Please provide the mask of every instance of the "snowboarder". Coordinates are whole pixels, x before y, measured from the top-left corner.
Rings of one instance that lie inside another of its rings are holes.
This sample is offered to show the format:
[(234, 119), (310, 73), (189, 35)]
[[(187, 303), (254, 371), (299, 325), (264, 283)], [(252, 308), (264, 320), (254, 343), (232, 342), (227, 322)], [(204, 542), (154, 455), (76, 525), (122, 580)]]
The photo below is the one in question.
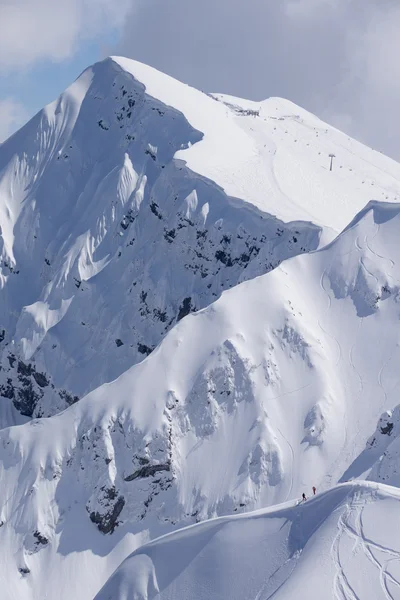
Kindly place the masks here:
[(306, 497), (304, 492), (302, 495), (303, 502), (304, 501), (306, 501)]
[(313, 493), (315, 496), (316, 494), (316, 487), (314, 486), (312, 487)]

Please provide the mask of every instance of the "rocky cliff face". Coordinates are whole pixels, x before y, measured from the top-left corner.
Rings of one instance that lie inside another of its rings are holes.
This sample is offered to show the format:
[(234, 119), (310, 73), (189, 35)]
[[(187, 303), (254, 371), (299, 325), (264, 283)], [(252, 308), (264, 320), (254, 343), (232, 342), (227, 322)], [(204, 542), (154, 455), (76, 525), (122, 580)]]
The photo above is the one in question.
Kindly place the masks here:
[[(315, 484), (320, 492), (340, 480), (363, 476), (396, 483), (399, 295), (398, 236), (400, 204), (372, 202), (353, 219), (355, 211), (369, 200), (370, 189), (394, 201), (399, 189), (400, 167), (360, 145), (284, 100), (272, 99), (260, 104), (202, 94), (136, 63), (113, 58), (90, 68), (57, 100), (0, 148), (0, 354), (0, 483), (0, 576), (6, 597), (90, 599), (129, 553), (150, 539), (183, 525), (297, 499)], [(327, 246), (320, 246), (331, 234), (329, 223), (339, 227), (352, 223)], [(338, 171), (328, 171), (325, 158), (335, 149)]]
[[(97, 386), (120, 375), (125, 369), (149, 355), (173, 325), (192, 311), (201, 309), (239, 282), (270, 271), (288, 257), (317, 248), (320, 228), (308, 222), (288, 223), (229, 197), (218, 184), (190, 170), (183, 160), (173, 158), (178, 151), (200, 143), (204, 134), (194, 128), (180, 111), (148, 95), (144, 85), (110, 60), (83, 74), (67, 92), (0, 148), (2, 202), (10, 205), (12, 215), (3, 215), (1, 257), (1, 395), (11, 400), (22, 415), (38, 417), (54, 414)], [(213, 108), (219, 104), (206, 97)]]

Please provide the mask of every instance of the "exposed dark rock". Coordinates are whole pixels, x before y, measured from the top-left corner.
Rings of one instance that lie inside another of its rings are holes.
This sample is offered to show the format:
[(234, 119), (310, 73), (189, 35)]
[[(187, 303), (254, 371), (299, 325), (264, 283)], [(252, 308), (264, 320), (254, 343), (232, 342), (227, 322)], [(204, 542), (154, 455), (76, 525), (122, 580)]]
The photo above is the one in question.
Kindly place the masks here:
[(151, 157), (153, 161), (156, 161), (156, 155), (154, 153), (147, 149), (145, 152), (145, 154), (149, 155)]
[(142, 354), (144, 354), (148, 356), (153, 350), (153, 348), (151, 348), (144, 344), (140, 343), (138, 343), (137, 348), (138, 346), (138, 351)]
[(176, 236), (176, 230), (174, 229), (169, 230), (171, 231), (165, 231), (164, 236), (165, 240), (169, 243), (172, 243)]
[(102, 514), (92, 511), (90, 514), (90, 520), (97, 525), (98, 529), (104, 534), (113, 533), (118, 524), (118, 518), (125, 504), (125, 500), (123, 496), (117, 497), (118, 493), (114, 487), (107, 490), (104, 490), (106, 494), (106, 498), (111, 501), (117, 500), (111, 505), (109, 510)]
[(153, 312), (154, 316), (159, 320), (162, 322), (166, 322), (167, 318), (167, 313), (164, 311), (159, 310), (161, 309), (154, 309)]
[(31, 376), (33, 373), (34, 369), (31, 364), (27, 365), (20, 360), (19, 359), (18, 364), (17, 372), (21, 375), (25, 377)]
[(79, 397), (77, 396), (72, 396), (67, 390), (63, 389), (58, 391), (58, 393), (60, 397), (61, 398), (70, 406), (75, 403), (79, 401)]
[(195, 309), (192, 306), (192, 301), (191, 297), (186, 297), (183, 301), (179, 308), (179, 312), (177, 318), (177, 322), (179, 321)]
[(382, 434), (390, 436), (393, 429), (394, 425), (392, 422), (388, 422), (386, 425), (386, 426), (380, 428)]
[(37, 384), (42, 388), (46, 387), (49, 385), (49, 381), (44, 373), (40, 373), (36, 371), (35, 370), (32, 374)]
[(14, 389), (14, 394), (13, 403), (15, 407), (22, 415), (31, 417), (38, 402), (43, 397), (43, 393), (40, 389), (35, 391), (31, 377), (34, 371), (34, 369), (31, 364), (27, 365), (21, 361), (18, 361), (18, 366), (17, 370), (18, 374), (18, 381), (20, 385)]
[(230, 255), (226, 252), (222, 250), (218, 250), (215, 254), (215, 258), (219, 261), (223, 263), (225, 266), (230, 267), (234, 264)]
[(47, 545), (49, 541), (48, 539), (37, 530), (33, 533), (34, 538), (38, 541), (36, 541), (36, 545)]
[(13, 379), (9, 378), (7, 380), (7, 384), (3, 385), (0, 385), (0, 395), (13, 401), (15, 393), (14, 392), (14, 388), (12, 384), (12, 380)]
[(133, 216), (133, 212), (131, 208), (123, 218), (120, 224), (121, 226), (124, 230), (128, 229), (129, 225), (133, 223), (135, 221), (135, 217)]
[(124, 345), (124, 344), (121, 339), (117, 338), (115, 341), (115, 342), (118, 348), (119, 347), (120, 347)]
[(29, 568), (27, 567), (21, 567), (17, 570), (22, 574), (29, 574), (31, 572)]
[(163, 471), (170, 471), (171, 468), (170, 463), (163, 463), (165, 464), (147, 465), (143, 466), (132, 474), (123, 479), (127, 482), (132, 481), (136, 479), (146, 478), (155, 475), (155, 473)]
[(0, 344), (5, 339), (5, 335), (6, 333), (5, 329), (1, 329), (3, 330), (0, 330)]
[[(18, 379), (14, 381), (12, 377), (7, 378), (7, 383), (0, 385), (0, 394), (5, 397), (12, 400), (15, 407), (22, 415), (31, 417), (38, 402), (44, 395), (42, 389), (48, 386), (50, 382), (45, 373), (41, 373), (36, 371), (34, 364), (30, 363), (27, 364), (18, 359), (16, 373)], [(11, 369), (14, 369), (17, 358), (12, 353), (8, 357)]]
[(154, 215), (155, 214), (160, 220), (162, 220), (162, 216), (158, 209), (159, 208), (157, 204), (153, 201), (150, 205), (150, 209)]

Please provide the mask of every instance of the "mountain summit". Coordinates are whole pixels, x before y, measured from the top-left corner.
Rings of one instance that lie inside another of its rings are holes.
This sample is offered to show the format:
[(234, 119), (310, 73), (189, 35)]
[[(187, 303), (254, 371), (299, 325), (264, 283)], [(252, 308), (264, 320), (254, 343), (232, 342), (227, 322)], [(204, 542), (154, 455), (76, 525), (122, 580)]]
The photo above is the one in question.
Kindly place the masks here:
[[(282, 545), (279, 582), (290, 576), (301, 550), (317, 539), (314, 528), (322, 529), (323, 515), (350, 535), (359, 494), (367, 504), (376, 502), (371, 490), (379, 490), (379, 501), (371, 511), (381, 519), (388, 491), (371, 483), (334, 487), (340, 482), (358, 478), (397, 486), (398, 376), (400, 165), (365, 147), (290, 102), (275, 98), (258, 103), (217, 94), (204, 94), (142, 64), (122, 58), (110, 58), (86, 70), (67, 91), (0, 147), (0, 316), (0, 479), (3, 491), (0, 501), (0, 575), (5, 597), (38, 600), (50, 598), (91, 600), (128, 555), (154, 538), (181, 527), (224, 515), (232, 519), (232, 540), (249, 544), (256, 519), (231, 516), (284, 503), (272, 519), (265, 513), (268, 553)], [(137, 550), (99, 595), (102, 600), (182, 598), (186, 584), (160, 596), (163, 576), (152, 554), (178, 545), (181, 539), (212, 557), (214, 549), (202, 536), (220, 527), (216, 521)], [(337, 598), (350, 598), (338, 539), (328, 527), (325, 542), (331, 545)], [(275, 528), (281, 516), (292, 522), (292, 536), (299, 528), (304, 514), (311, 531), (285, 547)], [(296, 507), (296, 500), (315, 485), (322, 493), (317, 516)], [(257, 600), (266, 600), (278, 587), (258, 582)], [(178, 552), (177, 571), (185, 573), (186, 542)], [(143, 578), (133, 582), (126, 572), (140, 570), (144, 562)], [(223, 570), (238, 569), (236, 562), (227, 559)], [(203, 578), (192, 578), (193, 589), (203, 586)]]
[[(99, 385), (112, 380), (153, 351), (167, 331), (184, 316), (207, 305), (236, 284), (274, 269), (282, 260), (317, 248), (322, 242), (333, 238), (371, 198), (393, 201), (398, 199), (400, 168), (396, 163), (366, 148), (287, 101), (274, 98), (258, 104), (228, 97), (206, 95), (146, 66), (126, 59), (112, 58), (88, 68), (69, 89), (0, 147), (0, 258), (1, 358), (0, 392), (12, 402), (4, 403), (1, 418), (3, 426), (24, 421), (23, 417), (49, 416), (65, 408)], [(331, 153), (336, 155), (333, 172), (329, 171)]]

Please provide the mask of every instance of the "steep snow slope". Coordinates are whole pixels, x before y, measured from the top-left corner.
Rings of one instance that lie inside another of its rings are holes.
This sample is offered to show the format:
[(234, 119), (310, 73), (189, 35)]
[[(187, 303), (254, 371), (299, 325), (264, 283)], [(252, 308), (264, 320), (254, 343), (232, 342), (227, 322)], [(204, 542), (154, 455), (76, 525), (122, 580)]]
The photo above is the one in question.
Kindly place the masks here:
[[(226, 292), (213, 305), (180, 321), (146, 360), (127, 371), (112, 384), (105, 384), (59, 415), (1, 431), (0, 478), (5, 494), (1, 499), (0, 576), (11, 596), (23, 592), (26, 598), (69, 597), (91, 598), (123, 558), (146, 540), (185, 523), (261, 507), (300, 497), (315, 484), (320, 492), (340, 480), (364, 449), (382, 412), (397, 407), (400, 295), (399, 241), (400, 205), (371, 203), (332, 244), (317, 252), (293, 258), (266, 275), (244, 283)], [(18, 569), (31, 571), (22, 578)], [(74, 572), (73, 581), (63, 575)]]
[(367, 442), (363, 451), (353, 462), (344, 474), (342, 479), (357, 478), (363, 477), (374, 481), (381, 482), (398, 487), (400, 486), (400, 405), (398, 405), (392, 410), (386, 410), (379, 419), (376, 429)]
[[(30, 123), (0, 148), (0, 207), (1, 245), (0, 338), (3, 351), (1, 391), (24, 416), (40, 416), (55, 413), (105, 381), (109, 381), (151, 352), (171, 325), (191, 311), (208, 305), (222, 290), (275, 267), (283, 258), (318, 247), (319, 228), (309, 223), (285, 223), (247, 203), (229, 198), (217, 182), (192, 171), (184, 164), (184, 149), (206, 140), (197, 118), (213, 132), (214, 155), (206, 150), (215, 168), (217, 154), (228, 164), (233, 154), (251, 158), (252, 142), (236, 124), (229, 110), (205, 95), (143, 65), (127, 61), (136, 78), (112, 59), (89, 68), (58, 100), (36, 116)], [(217, 137), (216, 122), (222, 123)]]
[[(273, 269), (286, 258), (315, 249), (322, 239), (332, 238), (371, 197), (397, 200), (400, 190), (400, 167), (394, 162), (364, 147), (285, 100), (272, 99), (258, 105), (235, 99), (210, 97), (136, 62), (111, 58), (88, 69), (57, 101), (47, 107), (0, 148), (0, 343), (1, 355), (0, 394), (9, 400), (1, 402), (0, 423), (2, 427), (34, 417), (55, 414), (104, 382), (112, 380), (149, 354), (173, 325), (189, 312), (208, 306), (225, 289)], [(336, 153), (334, 172), (328, 170), (330, 152)]]
[(288, 505), (245, 515), (221, 518), (181, 530), (161, 538), (141, 548), (125, 561), (97, 596), (95, 600), (176, 600), (184, 597), (193, 600), (268, 600), (307, 600), (311, 597), (342, 600), (361, 598), (365, 600), (380, 600), (400, 598), (400, 526), (398, 517), (400, 509), (400, 492), (392, 488), (361, 483), (337, 487), (297, 507)]
[[(269, 167), (267, 179), (270, 187), (269, 198), (275, 197), (282, 211), (289, 200), (305, 209), (314, 221), (339, 233), (371, 197), (385, 201), (399, 201), (400, 197), (398, 164), (385, 156), (365, 146), (326, 124), (310, 113), (288, 101), (278, 98), (271, 98), (259, 103), (216, 94), (215, 98), (229, 107), (237, 116), (237, 122), (255, 141), (262, 164)], [(330, 154), (334, 154), (333, 169), (330, 173)], [(267, 189), (267, 183), (263, 181), (263, 189)]]

